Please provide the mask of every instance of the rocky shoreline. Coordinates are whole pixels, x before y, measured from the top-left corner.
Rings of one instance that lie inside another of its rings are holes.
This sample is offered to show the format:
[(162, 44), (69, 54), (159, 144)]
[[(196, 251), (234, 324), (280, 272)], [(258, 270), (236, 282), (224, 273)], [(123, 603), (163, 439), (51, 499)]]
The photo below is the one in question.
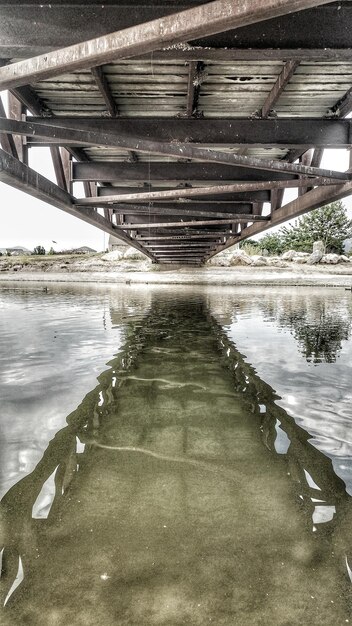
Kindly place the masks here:
[(71, 283), (164, 284), (185, 284), (243, 286), (247, 285), (318, 286), (340, 287), (350, 289), (352, 285), (352, 264), (350, 260), (332, 264), (315, 264), (311, 265), (301, 261), (296, 262), (283, 259), (276, 261), (274, 257), (264, 257), (266, 262), (259, 261), (254, 257), (249, 257), (252, 262), (248, 263), (242, 251), (223, 253), (214, 258), (212, 262), (202, 267), (194, 267), (178, 265), (155, 265), (135, 251), (131, 258), (121, 257), (117, 259), (117, 253), (113, 253), (74, 257), (0, 257), (0, 284), (24, 281), (46, 283), (60, 282)]
[(239, 265), (257, 267), (276, 267), (283, 268), (294, 267), (295, 264), (311, 266), (316, 265), (322, 266), (331, 265), (346, 264), (352, 266), (352, 257), (342, 254), (342, 255), (330, 253), (326, 255), (320, 247), (316, 247), (312, 253), (298, 252), (294, 250), (290, 250), (279, 256), (248, 255), (244, 250), (226, 251), (215, 256), (209, 261), (209, 265), (226, 267)]

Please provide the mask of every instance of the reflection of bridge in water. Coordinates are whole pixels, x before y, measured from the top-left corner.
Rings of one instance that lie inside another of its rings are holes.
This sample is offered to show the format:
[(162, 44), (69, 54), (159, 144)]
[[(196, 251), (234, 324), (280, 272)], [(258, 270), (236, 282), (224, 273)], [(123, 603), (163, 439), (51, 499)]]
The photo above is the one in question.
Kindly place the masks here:
[[(340, 3), (323, 0), (263, 0), (259, 2), (182, 0), (175, 6), (164, 0), (135, 0), (96, 2), (22, 0), (0, 1), (0, 91), (9, 90), (9, 120), (0, 102), (0, 180), (87, 222), (144, 252), (154, 263), (200, 264), (234, 243), (352, 193), (351, 171), (341, 172), (321, 167), (324, 149), (351, 147), (351, 96), (352, 56), (351, 48), (352, 10), (349, 2)], [(28, 148), (50, 147), (57, 185), (28, 167)], [(284, 191), (294, 189), (296, 197), (289, 202), (284, 202)], [(76, 183), (83, 183), (85, 197), (76, 197)]]
[[(334, 474), (331, 462), (309, 442), (309, 437), (275, 401), (276, 397), (270, 386), (260, 379), (212, 318), (200, 297), (153, 301), (144, 319), (130, 323), (124, 348), (99, 377), (99, 383), (67, 419), (68, 425), (54, 437), (34, 471), (10, 489), (0, 504), (4, 547), (1, 583), (5, 617), (18, 623), (49, 624), (114, 623), (125, 624), (204, 624), (210, 617), (215, 624), (230, 624), (237, 618), (241, 624), (266, 623), (342, 623), (349, 617), (348, 576), (350, 500), (340, 479)], [(13, 585), (18, 569), (24, 578), (14, 592)]]

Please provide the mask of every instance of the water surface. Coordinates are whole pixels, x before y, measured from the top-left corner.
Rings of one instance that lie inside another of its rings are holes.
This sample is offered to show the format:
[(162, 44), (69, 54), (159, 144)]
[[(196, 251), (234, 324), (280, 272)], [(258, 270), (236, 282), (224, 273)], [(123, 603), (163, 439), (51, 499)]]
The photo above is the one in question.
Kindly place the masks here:
[(344, 624), (351, 620), (350, 591), (351, 467), (351, 294), (342, 290), (170, 288), (154, 287), (51, 287), (47, 293), (35, 286), (19, 288), (0, 290), (0, 386), (2, 398), (0, 460), (2, 575), (0, 581), (4, 624), (63, 625), (163, 625)]

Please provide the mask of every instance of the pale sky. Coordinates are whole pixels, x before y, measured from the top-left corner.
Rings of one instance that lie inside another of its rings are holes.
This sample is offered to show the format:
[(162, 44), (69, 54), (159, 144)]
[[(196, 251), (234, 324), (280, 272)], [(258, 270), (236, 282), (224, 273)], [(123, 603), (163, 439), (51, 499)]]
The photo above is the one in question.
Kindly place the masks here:
[[(54, 207), (9, 186), (0, 182), (0, 248), (4, 247), (23, 246), (31, 250), (38, 245), (43, 245), (47, 251), (52, 246), (56, 251), (86, 245), (98, 251), (104, 250), (107, 246), (109, 235), (98, 229)], [(48, 149), (42, 148), (30, 148), (29, 153), (29, 165), (51, 180), (56, 182), (54, 171)], [(84, 193), (81, 184), (77, 184), (74, 191), (76, 195), (82, 197)]]
[[(0, 182), (0, 248), (18, 246), (24, 246), (31, 250), (38, 245), (43, 245), (47, 251), (51, 246), (56, 250), (60, 250), (87, 245), (98, 251), (106, 249), (109, 235), (77, 218), (73, 217), (58, 209)], [(55, 176), (48, 148), (30, 148), (29, 153), (29, 165), (46, 177), (55, 182)], [(326, 150), (324, 156), (321, 167), (344, 171), (349, 167), (349, 154), (347, 150)], [(285, 191), (284, 204), (297, 196), (297, 190), (292, 190)], [(79, 197), (84, 196), (82, 183), (75, 183), (74, 188), (74, 194)], [(348, 209), (349, 215), (352, 219), (352, 196), (342, 200)]]

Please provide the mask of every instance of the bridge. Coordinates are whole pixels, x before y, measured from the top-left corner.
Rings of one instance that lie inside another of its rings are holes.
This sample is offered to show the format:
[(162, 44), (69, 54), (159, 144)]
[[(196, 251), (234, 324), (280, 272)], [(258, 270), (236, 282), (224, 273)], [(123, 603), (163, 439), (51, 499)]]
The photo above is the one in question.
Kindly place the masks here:
[[(145, 253), (155, 263), (201, 264), (229, 246), (329, 202), (343, 198), (352, 192), (352, 173), (321, 168), (323, 150), (329, 148), (350, 148), (352, 143), (352, 121), (347, 117), (352, 111), (352, 1), (302, 0), (217, 0), (211, 3), (197, 0), (104, 0), (0, 1), (0, 91), (8, 90), (9, 106), (8, 116), (0, 99), (0, 180), (90, 223)], [(57, 181), (56, 185), (28, 166), (28, 156), (32, 147), (49, 147)], [(284, 204), (284, 191), (293, 188), (297, 198)], [(83, 182), (84, 198), (74, 194), (78, 182)]]

